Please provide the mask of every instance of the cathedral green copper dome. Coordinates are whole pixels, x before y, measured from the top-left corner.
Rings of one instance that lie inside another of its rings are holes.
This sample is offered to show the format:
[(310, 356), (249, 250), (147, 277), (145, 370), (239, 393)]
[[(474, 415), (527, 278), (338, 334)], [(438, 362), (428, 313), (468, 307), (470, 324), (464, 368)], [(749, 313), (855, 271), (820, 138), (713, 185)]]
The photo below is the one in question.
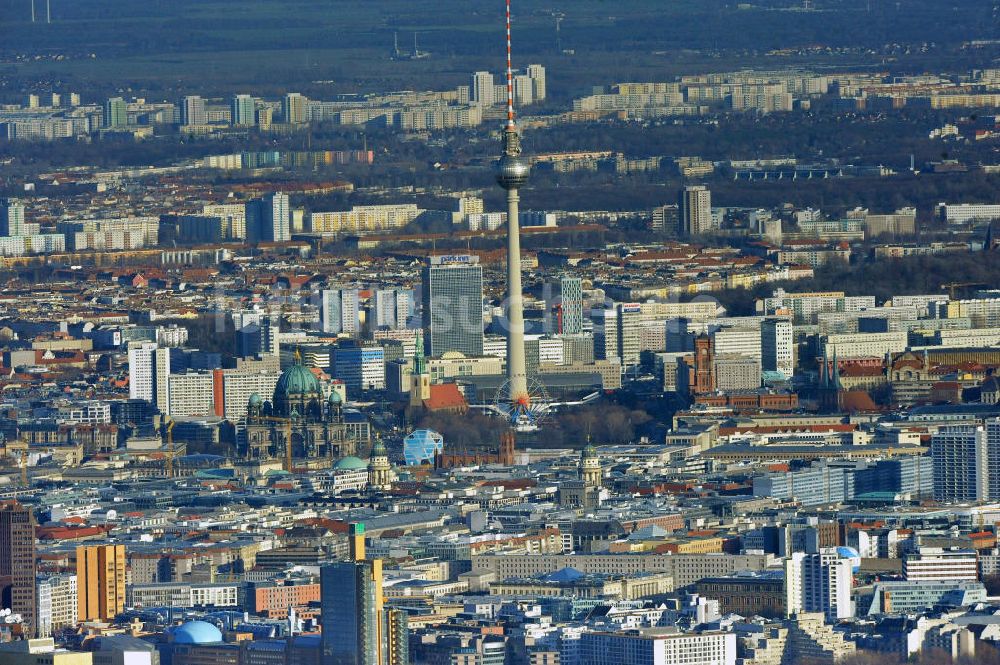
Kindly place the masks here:
[(355, 456), (345, 456), (335, 463), (333, 468), (336, 470), (360, 470), (367, 469), (367, 462)]
[(285, 370), (281, 375), (275, 387), (274, 397), (276, 401), (283, 398), (288, 399), (303, 397), (313, 397), (322, 395), (320, 382), (309, 369), (300, 363), (296, 363)]

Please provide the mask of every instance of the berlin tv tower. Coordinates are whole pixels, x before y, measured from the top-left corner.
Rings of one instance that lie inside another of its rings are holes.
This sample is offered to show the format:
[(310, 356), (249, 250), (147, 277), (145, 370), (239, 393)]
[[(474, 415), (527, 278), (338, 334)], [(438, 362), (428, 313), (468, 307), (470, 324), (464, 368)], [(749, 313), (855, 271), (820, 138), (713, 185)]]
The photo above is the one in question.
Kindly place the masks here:
[(527, 382), (524, 337), (523, 300), (521, 281), (521, 262), (519, 228), (519, 188), (526, 184), (530, 173), (530, 164), (521, 154), (520, 138), (514, 118), (513, 97), (513, 78), (511, 62), (511, 43), (510, 0), (506, 0), (506, 28), (507, 62), (506, 76), (507, 92), (507, 121), (503, 131), (502, 154), (496, 165), (496, 181), (507, 192), (507, 225), (508, 235), (507, 258), (508, 312), (507, 363), (509, 408), (511, 420), (515, 422), (529, 411), (531, 407)]

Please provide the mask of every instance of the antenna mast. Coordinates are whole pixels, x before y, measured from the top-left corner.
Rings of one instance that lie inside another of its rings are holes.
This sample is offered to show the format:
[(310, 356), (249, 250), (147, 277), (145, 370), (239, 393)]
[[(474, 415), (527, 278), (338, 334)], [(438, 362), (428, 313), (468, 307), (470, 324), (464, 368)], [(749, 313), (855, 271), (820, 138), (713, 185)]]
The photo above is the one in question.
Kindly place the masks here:
[(507, 128), (513, 128), (515, 123), (514, 118), (513, 95), (513, 81), (511, 51), (511, 9), (510, 0), (506, 0), (506, 74), (507, 96)]

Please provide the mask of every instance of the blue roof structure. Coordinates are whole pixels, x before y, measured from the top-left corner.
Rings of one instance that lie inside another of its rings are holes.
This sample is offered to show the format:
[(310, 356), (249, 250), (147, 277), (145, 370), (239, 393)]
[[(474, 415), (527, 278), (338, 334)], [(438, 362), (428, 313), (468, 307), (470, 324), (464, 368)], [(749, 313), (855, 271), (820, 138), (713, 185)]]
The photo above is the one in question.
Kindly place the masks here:
[(174, 643), (179, 644), (206, 644), (222, 642), (223, 638), (221, 631), (215, 626), (209, 623), (201, 621), (192, 621), (176, 627), (170, 630)]
[(420, 429), (412, 432), (403, 439), (403, 451), (404, 459), (407, 465), (432, 464), (437, 453), (443, 452), (444, 443), (442, 435), (432, 430), (426, 429)]

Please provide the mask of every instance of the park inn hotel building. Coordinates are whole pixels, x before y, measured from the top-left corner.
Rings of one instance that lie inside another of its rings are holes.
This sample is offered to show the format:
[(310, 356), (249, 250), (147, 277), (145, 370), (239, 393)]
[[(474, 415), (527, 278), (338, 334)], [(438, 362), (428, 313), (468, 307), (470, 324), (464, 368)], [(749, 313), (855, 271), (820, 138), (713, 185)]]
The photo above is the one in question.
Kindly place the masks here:
[(463, 255), (431, 256), (423, 271), (422, 301), (423, 305), (423, 326), (428, 332), (425, 342), (427, 356), (439, 356), (450, 351), (457, 351), (469, 357), (479, 357), (483, 355), (484, 342), (483, 321), (483, 273), (477, 256)]

